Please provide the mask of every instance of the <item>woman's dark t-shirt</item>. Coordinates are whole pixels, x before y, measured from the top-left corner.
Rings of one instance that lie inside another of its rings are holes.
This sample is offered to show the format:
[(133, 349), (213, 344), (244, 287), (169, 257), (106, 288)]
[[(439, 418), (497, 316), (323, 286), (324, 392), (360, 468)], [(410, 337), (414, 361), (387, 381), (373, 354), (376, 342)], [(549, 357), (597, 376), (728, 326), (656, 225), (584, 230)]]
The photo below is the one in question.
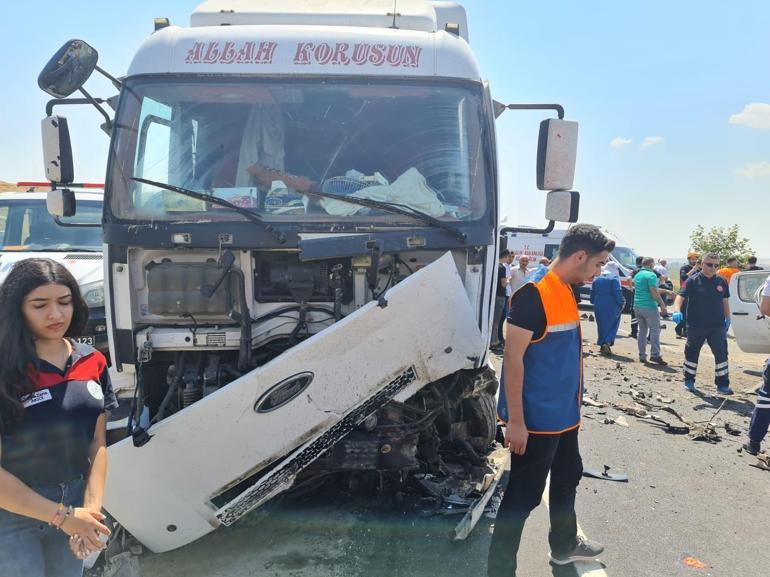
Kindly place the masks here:
[(109, 378), (106, 360), (102, 354), (88, 345), (72, 342), (73, 350), (64, 371), (42, 360), (38, 371), (30, 370), (31, 391), (20, 398), (25, 408), (23, 419), (11, 433), (6, 433), (2, 438), (0, 463), (3, 469), (12, 474), (30, 487), (48, 487), (67, 482), (87, 473), (89, 468), (89, 448), (94, 436), (96, 421), (103, 412), (118, 406)]

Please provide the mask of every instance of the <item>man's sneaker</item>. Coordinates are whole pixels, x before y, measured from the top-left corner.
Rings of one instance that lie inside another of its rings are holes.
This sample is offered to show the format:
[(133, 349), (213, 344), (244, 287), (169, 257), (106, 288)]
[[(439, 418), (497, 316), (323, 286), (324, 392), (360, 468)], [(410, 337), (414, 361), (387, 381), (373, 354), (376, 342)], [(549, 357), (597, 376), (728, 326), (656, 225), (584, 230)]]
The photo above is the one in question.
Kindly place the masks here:
[(602, 344), (600, 350), (600, 354), (604, 356), (609, 356), (613, 355), (611, 350), (610, 345), (605, 343), (606, 344)]
[(662, 357), (658, 356), (654, 356), (650, 359), (652, 363), (663, 366), (669, 365), (668, 364)]
[(718, 392), (723, 395), (731, 395), (735, 392), (728, 386), (724, 387), (717, 387)]
[(684, 384), (685, 387), (688, 391), (693, 392), (695, 391), (695, 381), (693, 380), (685, 379)]
[(640, 355), (639, 360), (639, 362), (645, 364), (647, 363), (647, 358), (645, 357), (641, 357)]
[(743, 450), (748, 453), (756, 456), (760, 451), (760, 443), (753, 441), (749, 440), (749, 441), (743, 444)]
[(555, 564), (560, 566), (565, 565), (579, 561), (587, 561), (595, 559), (603, 552), (604, 547), (598, 543), (589, 540), (583, 537), (578, 537), (577, 544), (571, 551), (562, 554), (558, 554), (551, 552), (550, 557), (550, 561)]

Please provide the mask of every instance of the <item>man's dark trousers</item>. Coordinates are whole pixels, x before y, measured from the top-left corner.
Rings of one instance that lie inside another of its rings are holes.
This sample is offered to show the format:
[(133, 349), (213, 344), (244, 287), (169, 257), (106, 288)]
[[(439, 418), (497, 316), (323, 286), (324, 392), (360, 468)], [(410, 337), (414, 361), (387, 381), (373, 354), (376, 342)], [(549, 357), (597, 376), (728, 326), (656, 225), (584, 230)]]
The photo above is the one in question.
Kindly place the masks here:
[(704, 328), (687, 326), (687, 340), (685, 346), (684, 376), (686, 381), (694, 381), (697, 369), (699, 356), (702, 346), (707, 342), (715, 358), (715, 384), (719, 387), (729, 387), (728, 352), (726, 333), (723, 326), (712, 328)]
[(763, 384), (758, 393), (756, 405), (751, 417), (750, 425), (748, 435), (750, 440), (755, 443), (761, 443), (766, 435), (770, 424), (770, 358), (766, 360), (763, 375)]
[(549, 508), (551, 527), (549, 542), (553, 553), (562, 554), (571, 551), (577, 543), (577, 524), (575, 510), (576, 490), (582, 475), (583, 467), (578, 444), (578, 428), (564, 433), (544, 435), (530, 434), (524, 456), (512, 455), (510, 479), (497, 515), (488, 560), (488, 577), (513, 577), (517, 566), (516, 558), (524, 525), (530, 513), (541, 501), (549, 471), (551, 475), (549, 493)]

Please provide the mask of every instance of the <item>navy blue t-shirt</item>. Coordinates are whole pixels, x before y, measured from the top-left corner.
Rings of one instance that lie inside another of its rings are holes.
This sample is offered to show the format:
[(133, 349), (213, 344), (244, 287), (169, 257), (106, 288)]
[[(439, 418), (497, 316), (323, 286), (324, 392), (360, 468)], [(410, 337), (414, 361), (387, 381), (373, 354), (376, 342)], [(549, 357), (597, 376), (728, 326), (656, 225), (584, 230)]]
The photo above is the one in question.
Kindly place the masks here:
[(687, 298), (686, 305), (686, 318), (687, 326), (699, 329), (713, 329), (723, 327), (725, 319), (723, 306), (724, 300), (730, 298), (728, 283), (718, 275), (708, 278), (699, 272), (689, 278), (679, 294)]
[(91, 346), (72, 342), (73, 351), (63, 372), (46, 361), (40, 361), (40, 371), (29, 371), (32, 389), (20, 398), (25, 408), (23, 419), (12, 432), (3, 435), (0, 462), (3, 468), (31, 487), (54, 486), (87, 474), (89, 467), (89, 448), (94, 436), (96, 421), (103, 412), (113, 409), (118, 405), (110, 381), (105, 357)]

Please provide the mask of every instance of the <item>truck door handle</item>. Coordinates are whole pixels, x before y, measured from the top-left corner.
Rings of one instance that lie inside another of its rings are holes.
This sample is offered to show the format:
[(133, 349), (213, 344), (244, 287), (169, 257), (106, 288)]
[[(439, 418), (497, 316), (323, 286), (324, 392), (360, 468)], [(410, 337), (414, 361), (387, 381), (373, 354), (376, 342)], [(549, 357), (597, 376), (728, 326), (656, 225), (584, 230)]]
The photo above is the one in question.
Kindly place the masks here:
[(732, 314), (735, 316), (748, 316), (749, 313), (745, 312), (733, 312)]

